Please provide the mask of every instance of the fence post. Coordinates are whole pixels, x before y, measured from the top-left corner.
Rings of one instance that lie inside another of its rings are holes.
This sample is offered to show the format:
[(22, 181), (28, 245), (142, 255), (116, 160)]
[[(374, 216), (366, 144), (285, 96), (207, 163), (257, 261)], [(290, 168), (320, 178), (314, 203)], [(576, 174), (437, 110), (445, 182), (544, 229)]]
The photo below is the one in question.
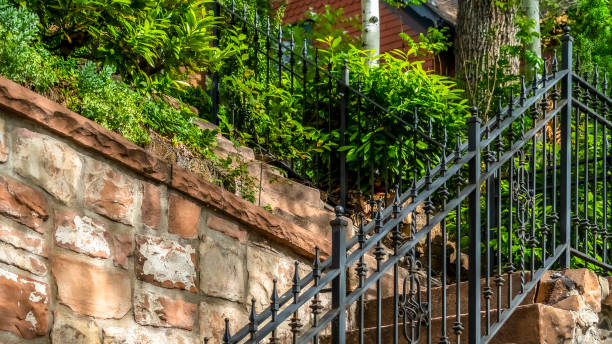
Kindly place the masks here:
[[(211, 101), (211, 111), (213, 115), (213, 119), (215, 124), (219, 125), (219, 120), (218, 116), (219, 112), (219, 76), (217, 72), (214, 72), (211, 77), (211, 89), (210, 93)], [(212, 42), (212, 47), (218, 47), (219, 43), (220, 35), (219, 24), (215, 24), (213, 28), (212, 33), (214, 38)], [(213, 13), (214, 17), (220, 17), (220, 4), (217, 0), (212, 4), (213, 8)]]
[(561, 189), (560, 219), (561, 245), (567, 245), (565, 251), (561, 257), (561, 265), (565, 268), (569, 268), (571, 255), (570, 251), (571, 243), (571, 167), (571, 132), (572, 110), (572, 53), (573, 39), (570, 34), (570, 29), (568, 25), (564, 29), (565, 33), (562, 39), (562, 68), (569, 72), (562, 82), (561, 98), (568, 101), (561, 113), (561, 179), (560, 183)]
[(474, 156), (469, 163), (469, 183), (475, 187), (469, 197), (469, 264), (468, 281), (469, 285), (468, 300), (468, 342), (471, 344), (476, 344), (480, 343), (481, 329), (481, 321), (480, 316), (481, 306), (481, 288), (480, 284), (481, 272), (481, 207), (480, 200), (481, 196), (480, 187), (480, 171), (481, 167), (480, 144), (480, 128), (481, 121), (478, 115), (478, 109), (474, 107), (470, 109), (472, 117), (468, 119), (468, 150), (474, 154)]
[(345, 344), (346, 334), (346, 312), (344, 308), (346, 295), (346, 233), (348, 222), (343, 218), (344, 210), (340, 205), (335, 208), (336, 218), (330, 222), (332, 229), (332, 270), (338, 269), (339, 273), (337, 277), (332, 280), (332, 309), (340, 308), (338, 315), (332, 322), (332, 344)]
[[(342, 87), (341, 102), (340, 125), (340, 147), (346, 146), (346, 140), (345, 136), (347, 121), (348, 94), (349, 92), (349, 70), (346, 60), (342, 69), (342, 82), (341, 89)], [(347, 190), (347, 183), (346, 160), (346, 151), (342, 149), (339, 153), (340, 167), (340, 205), (346, 208)]]

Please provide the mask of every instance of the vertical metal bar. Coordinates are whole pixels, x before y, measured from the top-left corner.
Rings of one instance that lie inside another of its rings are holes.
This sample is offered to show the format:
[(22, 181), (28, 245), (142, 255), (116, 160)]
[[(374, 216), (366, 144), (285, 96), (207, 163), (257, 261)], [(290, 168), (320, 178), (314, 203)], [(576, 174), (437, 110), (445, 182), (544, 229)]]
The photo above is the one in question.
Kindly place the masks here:
[(335, 210), (336, 218), (330, 222), (332, 229), (332, 263), (331, 268), (339, 271), (338, 275), (332, 282), (332, 309), (340, 309), (338, 316), (332, 322), (332, 344), (345, 344), (346, 338), (346, 314), (345, 309), (346, 287), (346, 231), (348, 223), (343, 217), (345, 211), (341, 206), (337, 206)]
[(469, 182), (474, 188), (469, 197), (469, 220), (470, 226), (469, 259), (468, 286), (468, 343), (472, 344), (476, 344), (480, 343), (481, 330), (480, 307), (481, 303), (480, 282), (481, 260), (481, 238), (480, 171), (481, 162), (480, 151), (480, 127), (481, 121), (478, 117), (478, 109), (474, 107), (471, 110), (472, 116), (468, 120), (468, 150), (474, 154), (469, 164)]
[[(382, 344), (382, 290), (383, 286), (381, 277), (376, 282), (376, 298), (377, 302), (376, 321), (376, 344)], [(374, 255), (377, 263), (376, 270), (378, 272), (380, 272), (382, 267), (382, 261), (386, 253), (385, 249), (383, 248), (381, 240), (376, 243), (376, 247), (374, 251)], [(375, 219), (375, 233), (379, 233), (382, 227), (382, 216), (381, 201), (376, 199), (376, 203), (377, 209)]]
[(570, 252), (571, 228), (570, 216), (571, 198), (571, 129), (572, 107), (572, 76), (571, 72), (572, 66), (572, 59), (573, 39), (570, 34), (570, 28), (566, 26), (564, 35), (562, 39), (562, 63), (563, 69), (569, 72), (562, 82), (562, 96), (567, 102), (561, 114), (561, 177), (560, 184), (561, 188), (560, 219), (561, 244), (567, 246), (565, 251), (561, 258), (561, 263), (564, 268), (570, 268), (570, 260), (571, 256)]
[(608, 170), (607, 160), (609, 155), (608, 150), (608, 136), (606, 127), (602, 125), (603, 137), (603, 153), (604, 153), (602, 166), (603, 174), (603, 233), (603, 263), (606, 264), (607, 262), (607, 256), (608, 252), (607, 247), (608, 243), (607, 241), (609, 233), (608, 230), (608, 207), (607, 192)]
[[(593, 170), (592, 172), (594, 181), (592, 191), (592, 218), (593, 216), (591, 227), (593, 236), (592, 241), (593, 248), (592, 255), (593, 257), (597, 257), (597, 238), (599, 230), (597, 223), (598, 198), (599, 196), (597, 192), (598, 174), (597, 176), (598, 170), (597, 164), (598, 154), (598, 120), (594, 118), (594, 127), (593, 134), (594, 138), (593, 145)], [(597, 86), (597, 83), (594, 84)]]
[[(346, 60), (343, 67), (342, 84), (341, 104), (340, 121), (340, 147), (345, 146), (346, 142), (345, 132), (346, 132), (349, 89), (349, 69)], [(339, 153), (340, 173), (340, 204), (346, 208), (347, 188), (346, 154), (346, 150), (342, 149)]]

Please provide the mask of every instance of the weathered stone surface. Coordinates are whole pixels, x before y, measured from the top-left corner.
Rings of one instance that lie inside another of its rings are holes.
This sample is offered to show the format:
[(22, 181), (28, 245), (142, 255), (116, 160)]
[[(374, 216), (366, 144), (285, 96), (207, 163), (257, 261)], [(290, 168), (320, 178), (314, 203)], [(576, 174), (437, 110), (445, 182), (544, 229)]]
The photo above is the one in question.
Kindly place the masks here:
[(41, 235), (30, 231), (22, 231), (11, 225), (0, 222), (0, 241), (8, 243), (14, 246), (44, 257), (48, 257), (48, 249)]
[[(269, 301), (273, 286), (273, 280), (277, 279), (277, 287), (279, 295), (290, 289), (295, 268), (294, 264), (295, 262), (279, 253), (270, 251), (270, 250), (253, 245), (247, 246), (248, 292), (248, 300), (254, 297), (257, 301), (257, 311), (260, 311), (269, 305)], [(299, 264), (300, 276), (305, 276), (306, 273), (311, 271), (306, 266)]]
[(144, 183), (143, 192), (143, 197), (141, 209), (141, 215), (143, 224), (150, 227), (150, 228), (157, 229), (159, 228), (161, 221), (161, 192), (159, 187), (153, 184), (149, 183)]
[(576, 326), (570, 311), (565, 310), (540, 304), (534, 304), (518, 307), (507, 322), (490, 342), (492, 344), (509, 344), (507, 343), (534, 344), (549, 343), (568, 344), (572, 343), (572, 337), (573, 331)]
[(94, 322), (86, 318), (79, 318), (73, 315), (63, 311), (55, 311), (53, 328), (51, 332), (51, 339), (52, 343), (72, 344), (101, 344), (98, 328)]
[(87, 173), (85, 174), (84, 197), (84, 201), (87, 207), (92, 210), (111, 219), (130, 225), (134, 224), (136, 209), (136, 201), (140, 188), (139, 183), (134, 179), (126, 175), (119, 172), (111, 166), (96, 160), (88, 159), (87, 164)]
[(138, 278), (147, 282), (167, 288), (175, 288), (187, 290), (197, 293), (196, 253), (194, 248), (190, 245), (182, 245), (174, 241), (150, 236), (137, 235), (135, 239), (136, 243), (136, 273)]
[(229, 328), (231, 333), (234, 333), (248, 323), (248, 314), (246, 309), (242, 306), (236, 303), (210, 299), (200, 303), (200, 313), (199, 317), (201, 338), (207, 337), (210, 339), (210, 343), (222, 343), (223, 330), (225, 325), (224, 318), (230, 318)]
[(572, 269), (564, 271), (564, 275), (575, 283), (581, 293), (584, 297), (586, 303), (594, 312), (601, 312), (601, 289), (600, 289), (598, 276), (591, 270), (584, 268), (582, 269)]
[(55, 211), (56, 222), (55, 239), (57, 245), (79, 253), (83, 253), (95, 258), (109, 258), (111, 254), (110, 236), (104, 223), (94, 220), (87, 216), (80, 215), (72, 211)]
[(208, 206), (232, 218), (251, 228), (257, 229), (260, 233), (306, 257), (313, 257), (315, 246), (319, 246), (324, 256), (330, 251), (331, 244), (327, 239), (315, 235), (306, 231), (302, 228), (268, 212), (264, 209), (254, 205), (247, 201), (218, 186), (207, 182), (183, 169), (177, 167), (173, 169), (171, 186), (203, 202)]
[(127, 234), (117, 233), (113, 235), (112, 253), (113, 251), (113, 260), (115, 264), (120, 266), (127, 270), (128, 267), (128, 257), (133, 254), (133, 248), (132, 237)]
[(553, 304), (563, 299), (567, 295), (567, 291), (575, 287), (575, 283), (560, 272), (552, 271), (546, 271), (542, 277), (539, 283), (537, 294), (535, 298), (535, 303)]
[(577, 311), (580, 309), (580, 296), (576, 295), (571, 295), (559, 301), (552, 305), (554, 307), (566, 310)]
[(29, 339), (47, 334), (49, 323), (48, 305), (49, 287), (47, 284), (24, 277), (11, 272), (0, 269), (0, 330), (8, 331), (20, 337)]
[(48, 205), (43, 195), (30, 187), (14, 179), (7, 176), (0, 176), (0, 214), (10, 218), (41, 233), (43, 232), (42, 223), (48, 219)]
[(126, 327), (108, 327), (103, 329), (104, 340), (104, 344), (178, 344), (196, 344), (195, 339), (190, 336), (180, 332), (177, 330), (159, 330), (151, 328), (147, 328), (138, 326)]
[(58, 293), (58, 301), (80, 314), (92, 316), (98, 318), (113, 318), (120, 319), (131, 309), (131, 284), (127, 272), (108, 269), (72, 259), (67, 256), (59, 255), (52, 258), (52, 272), (56, 280)]
[(7, 144), (6, 136), (5, 123), (4, 119), (0, 119), (0, 162), (6, 162), (8, 158), (9, 150), (9, 148)]
[(40, 257), (23, 250), (15, 248), (12, 246), (4, 243), (0, 243), (0, 261), (23, 269), (40, 276), (44, 276), (47, 272), (47, 268), (45, 262)]
[(76, 194), (79, 189), (79, 180), (83, 166), (80, 155), (67, 145), (51, 137), (33, 132), (23, 128), (13, 130), (13, 136), (15, 141), (13, 163), (16, 170), (22, 176), (33, 179), (48, 192), (67, 205), (75, 201)]
[(306, 206), (317, 208), (321, 207), (322, 203), (319, 190), (293, 181), (280, 175), (278, 169), (267, 164), (259, 162), (253, 162), (248, 165), (249, 174), (254, 177), (261, 180), (262, 190), (260, 203), (262, 206), (269, 205), (275, 208), (277, 207), (297, 215), (303, 216), (302, 209)]
[(608, 306), (612, 307), (612, 292), (610, 292), (610, 289), (612, 289), (612, 277), (608, 276), (604, 277), (607, 281), (609, 287), (609, 291), (607, 297), (604, 297), (606, 298), (602, 300), (602, 304)]
[(247, 231), (234, 221), (231, 221), (219, 216), (213, 212), (209, 211), (206, 216), (206, 226), (210, 229), (223, 233), (242, 242), (245, 242), (247, 237)]
[(246, 302), (245, 297), (245, 283), (247, 279), (246, 262), (246, 248), (236, 240), (225, 236), (223, 234), (215, 232), (209, 232), (200, 244), (200, 288), (204, 294), (239, 302)]
[(200, 206), (193, 202), (175, 193), (171, 193), (169, 199), (168, 231), (170, 233), (177, 234), (185, 238), (195, 238), (197, 235), (197, 231), (201, 210)]
[(134, 297), (134, 315), (136, 322), (142, 325), (147, 325), (165, 327), (175, 327), (187, 330), (192, 330), (194, 325), (197, 314), (197, 305), (179, 299), (175, 299), (158, 294), (153, 292), (141, 290), (136, 290)]
[(120, 135), (111, 131), (92, 121), (69, 110), (65, 107), (46, 98), (5, 78), (0, 78), (0, 106), (10, 111), (10, 115), (18, 115), (31, 120), (41, 126), (100, 154), (106, 156), (148, 176), (157, 181), (170, 182), (170, 166)]

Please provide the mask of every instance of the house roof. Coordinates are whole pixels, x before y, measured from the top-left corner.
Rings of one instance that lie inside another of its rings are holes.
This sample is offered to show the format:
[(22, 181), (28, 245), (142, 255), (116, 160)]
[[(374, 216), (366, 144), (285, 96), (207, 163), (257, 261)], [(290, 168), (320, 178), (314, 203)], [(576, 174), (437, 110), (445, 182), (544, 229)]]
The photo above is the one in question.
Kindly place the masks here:
[(437, 14), (443, 19), (454, 27), (456, 24), (457, 20), (458, 4), (458, 0), (428, 0), (426, 6), (428, 7)]
[(424, 5), (410, 5), (404, 8), (414, 16), (422, 21), (428, 22), (435, 27), (442, 26), (449, 26), (453, 28), (456, 26), (457, 18), (458, 0), (428, 0)]

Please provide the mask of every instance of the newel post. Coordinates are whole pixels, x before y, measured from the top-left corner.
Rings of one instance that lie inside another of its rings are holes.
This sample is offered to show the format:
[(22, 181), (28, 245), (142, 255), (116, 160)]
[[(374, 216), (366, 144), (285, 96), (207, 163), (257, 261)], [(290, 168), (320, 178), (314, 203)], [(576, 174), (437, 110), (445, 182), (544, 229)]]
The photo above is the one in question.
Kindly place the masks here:
[(343, 217), (345, 211), (340, 205), (335, 208), (336, 218), (330, 222), (332, 229), (332, 270), (338, 270), (339, 272), (332, 282), (332, 309), (340, 309), (337, 316), (332, 322), (332, 344), (345, 344), (346, 336), (346, 313), (345, 309), (346, 287), (346, 234), (348, 223)]
[(572, 62), (573, 39), (570, 34), (570, 28), (565, 26), (565, 33), (562, 39), (562, 66), (563, 70), (567, 70), (568, 74), (563, 78), (562, 83), (561, 99), (568, 101), (561, 112), (561, 178), (560, 185), (561, 189), (560, 220), (561, 244), (566, 245), (566, 249), (561, 258), (561, 265), (565, 268), (570, 268), (571, 226), (571, 162), (571, 132), (572, 110)]
[(474, 154), (469, 163), (469, 182), (474, 188), (469, 197), (469, 264), (468, 281), (469, 285), (468, 298), (468, 342), (471, 344), (476, 344), (480, 343), (481, 329), (481, 320), (480, 316), (481, 306), (481, 292), (480, 288), (481, 268), (481, 207), (480, 200), (481, 196), (480, 187), (481, 158), (480, 151), (480, 141), (481, 121), (478, 115), (478, 109), (474, 107), (470, 109), (472, 117), (468, 119), (468, 151)]

